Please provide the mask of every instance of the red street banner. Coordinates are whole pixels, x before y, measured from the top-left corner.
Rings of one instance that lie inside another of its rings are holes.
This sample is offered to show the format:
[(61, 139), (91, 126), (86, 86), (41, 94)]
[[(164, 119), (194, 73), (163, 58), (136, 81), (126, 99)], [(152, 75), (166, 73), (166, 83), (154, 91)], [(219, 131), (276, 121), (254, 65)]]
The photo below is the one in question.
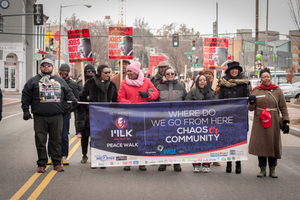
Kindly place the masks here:
[(91, 44), (90, 37), (89, 29), (79, 29), (75, 30), (71, 30), (67, 32), (68, 34), (68, 42), (69, 58), (69, 62), (71, 63), (84, 62), (91, 62), (93, 61)]
[(132, 35), (133, 37), (133, 28), (131, 27), (109, 27), (109, 59), (112, 60), (132, 60), (133, 58), (133, 40)]
[(165, 61), (165, 57), (163, 56), (149, 56), (149, 72), (151, 76), (155, 75), (156, 74), (158, 69), (157, 70), (157, 65), (161, 62)]
[(203, 43), (204, 49), (204, 61), (203, 65), (204, 69), (215, 70), (223, 70), (223, 71), (227, 69), (228, 55), (228, 39), (222, 38), (204, 38), (204, 45)]

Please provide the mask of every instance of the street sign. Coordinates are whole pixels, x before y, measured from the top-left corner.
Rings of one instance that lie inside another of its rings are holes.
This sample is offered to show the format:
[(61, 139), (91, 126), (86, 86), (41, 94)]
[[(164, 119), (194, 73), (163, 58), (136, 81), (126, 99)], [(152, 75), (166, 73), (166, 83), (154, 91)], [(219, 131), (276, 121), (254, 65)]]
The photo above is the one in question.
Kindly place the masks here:
[(192, 52), (184, 52), (185, 55), (190, 54), (192, 54)]
[(255, 44), (265, 44), (265, 41), (255, 41)]
[(42, 54), (38, 53), (34, 53), (33, 58), (33, 60), (41, 60), (42, 58)]
[(194, 67), (200, 67), (202, 65), (200, 64), (194, 64)]

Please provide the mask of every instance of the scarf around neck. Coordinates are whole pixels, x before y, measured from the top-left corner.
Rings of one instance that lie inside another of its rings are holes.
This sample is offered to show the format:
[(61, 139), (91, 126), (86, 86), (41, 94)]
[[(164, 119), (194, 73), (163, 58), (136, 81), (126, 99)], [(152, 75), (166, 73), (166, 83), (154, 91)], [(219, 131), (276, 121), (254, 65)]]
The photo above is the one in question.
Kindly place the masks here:
[(106, 81), (102, 80), (99, 76), (95, 75), (94, 74), (93, 78), (99, 91), (98, 95), (97, 99), (98, 97), (98, 102), (106, 102), (107, 100), (107, 96), (108, 88), (110, 84), (110, 79)]
[(253, 91), (258, 88), (262, 88), (264, 90), (272, 90), (278, 87), (280, 87), (276, 85), (271, 83), (269, 86), (265, 86), (261, 83), (260, 85), (253, 88), (250, 94), (252, 94)]
[(226, 86), (228, 88), (243, 84), (249, 84), (249, 80), (247, 79), (231, 79), (227, 80), (223, 77), (222, 77), (218, 80), (218, 84), (217, 87)]
[(163, 79), (163, 74), (162, 76), (158, 70), (157, 72), (157, 77), (158, 75), (159, 79)]
[(51, 76), (47, 74), (45, 74), (40, 71), (39, 74), (42, 78), (38, 81), (40, 82), (45, 86), (51, 86), (50, 78)]
[(132, 80), (128, 78), (128, 75), (126, 75), (126, 79), (125, 79), (127, 84), (131, 86), (141, 87), (143, 85), (144, 81), (144, 77), (143, 73), (140, 72), (137, 79), (136, 80)]

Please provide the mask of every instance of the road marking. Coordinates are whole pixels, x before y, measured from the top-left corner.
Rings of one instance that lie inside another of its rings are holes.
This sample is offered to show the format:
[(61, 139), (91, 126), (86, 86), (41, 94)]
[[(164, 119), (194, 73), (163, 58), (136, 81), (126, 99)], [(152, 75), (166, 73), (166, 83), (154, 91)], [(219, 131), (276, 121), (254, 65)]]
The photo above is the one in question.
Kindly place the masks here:
[(23, 113), (24, 112), (20, 112), (15, 114), (2, 118), (2, 120), (4, 120), (10, 118)]
[[(23, 195), (32, 185), (42, 173), (37, 173), (36, 171), (36, 173), (32, 175), (29, 179), (18, 191), (10, 200), (15, 200), (20, 199)], [(28, 199), (36, 199), (40, 194), (43, 190), (48, 184), (56, 173), (58, 171), (52, 170), (51, 170), (49, 174), (46, 176), (42, 182), (31, 195)], [(79, 139), (79, 140), (75, 146), (73, 147), (69, 153), (68, 159), (69, 158), (70, 158), (80, 145), (81, 143), (81, 139)], [(76, 134), (69, 142), (69, 147), (77, 138)], [(46, 170), (50, 167), (48, 166), (47, 165)]]

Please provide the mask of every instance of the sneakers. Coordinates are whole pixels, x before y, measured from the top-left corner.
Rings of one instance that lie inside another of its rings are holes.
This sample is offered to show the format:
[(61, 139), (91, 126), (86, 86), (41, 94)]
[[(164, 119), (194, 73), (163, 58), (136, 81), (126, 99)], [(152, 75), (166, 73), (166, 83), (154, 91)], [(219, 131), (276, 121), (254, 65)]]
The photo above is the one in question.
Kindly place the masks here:
[(45, 171), (45, 167), (41, 166), (38, 166), (37, 171), (37, 173), (44, 173)]
[(54, 171), (55, 170), (58, 172), (64, 172), (64, 168), (60, 165), (58, 165), (54, 167)]
[(174, 171), (179, 172), (181, 172), (182, 168), (181, 170), (181, 165), (179, 164), (174, 164)]
[(84, 164), (87, 163), (88, 157), (85, 155), (83, 155), (81, 162), (82, 163)]
[(144, 171), (146, 171), (147, 170), (145, 166), (143, 165), (144, 166), (139, 166), (139, 170)]
[(52, 165), (52, 160), (51, 159), (45, 164), (48, 165)]
[(213, 162), (213, 165), (216, 166), (220, 166), (222, 165), (218, 162)]
[(210, 167), (208, 165), (204, 165), (203, 170), (202, 168), (203, 173), (209, 173), (210, 171)]
[(77, 135), (78, 138), (81, 138), (81, 134), (80, 131)]
[(130, 166), (126, 166), (122, 169), (124, 169), (124, 171), (130, 171)]
[(69, 165), (69, 161), (68, 163), (66, 156), (63, 156), (61, 162), (63, 165)]
[(160, 165), (158, 169), (158, 171), (165, 171), (167, 166), (168, 165)]
[(194, 172), (195, 173), (199, 173), (200, 171), (200, 166), (198, 165), (194, 165), (193, 173)]

